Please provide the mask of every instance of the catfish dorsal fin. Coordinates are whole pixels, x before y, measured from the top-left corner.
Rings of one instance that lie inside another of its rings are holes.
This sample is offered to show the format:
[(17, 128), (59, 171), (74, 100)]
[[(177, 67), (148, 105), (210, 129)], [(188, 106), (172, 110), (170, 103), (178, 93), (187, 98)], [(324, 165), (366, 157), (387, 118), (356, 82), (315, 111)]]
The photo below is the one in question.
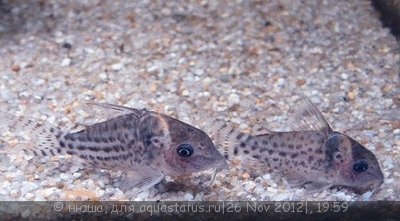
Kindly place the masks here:
[(293, 126), (298, 130), (306, 130), (321, 131), (325, 133), (325, 134), (329, 134), (333, 132), (329, 124), (326, 120), (322, 114), (317, 108), (309, 99), (305, 97), (301, 97), (292, 107), (292, 111), (290, 113), (291, 116), (289, 118)]
[(86, 103), (86, 105), (91, 106), (97, 106), (102, 108), (106, 110), (111, 110), (116, 112), (122, 114), (134, 113), (140, 115), (140, 114), (142, 111), (135, 108), (112, 104), (104, 103), (88, 102), (90, 103)]
[[(145, 109), (138, 109), (130, 107), (105, 103), (88, 102), (84, 107), (84, 110), (88, 112), (90, 116), (96, 116), (96, 119), (101, 119), (101, 121), (107, 120), (113, 118), (128, 114), (133, 114), (136, 118), (140, 118), (143, 114), (150, 112)], [(85, 126), (93, 124), (93, 122), (88, 123), (86, 122), (81, 122), (80, 125), (84, 125)], [(94, 121), (98, 123), (98, 120)], [(100, 108), (95, 108), (95, 107), (99, 107)]]
[(257, 136), (261, 135), (270, 134), (274, 132), (270, 130), (270, 129), (260, 125), (255, 125), (252, 131), (253, 136)]
[[(132, 114), (137, 118), (138, 118), (144, 114), (144, 110), (137, 109), (129, 107), (124, 106), (105, 103), (88, 102), (85, 106), (84, 104), (82, 109), (91, 117), (82, 121), (76, 123), (76, 126), (80, 126), (87, 127), (95, 123), (102, 122), (117, 117), (128, 114)], [(95, 116), (95, 118), (92, 117)]]

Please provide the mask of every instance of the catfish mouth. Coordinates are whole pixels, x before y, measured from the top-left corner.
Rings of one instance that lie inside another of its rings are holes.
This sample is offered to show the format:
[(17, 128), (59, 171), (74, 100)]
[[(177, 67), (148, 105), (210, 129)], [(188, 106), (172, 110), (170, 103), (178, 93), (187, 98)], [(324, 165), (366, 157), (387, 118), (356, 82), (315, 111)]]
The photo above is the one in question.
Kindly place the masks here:
[(384, 177), (382, 173), (381, 172), (376, 174), (369, 171), (367, 171), (368, 175), (372, 177), (373, 178), (368, 181), (364, 181), (364, 182), (362, 185), (354, 186), (347, 187), (352, 190), (357, 194), (363, 194), (369, 191), (371, 191), (371, 196), (372, 194), (372, 193), (376, 193), (379, 191), (379, 187), (383, 184), (384, 180)]
[(362, 188), (358, 189), (357, 188), (353, 191), (358, 194), (363, 194), (369, 191), (371, 191), (371, 195), (375, 193), (379, 192), (380, 188), (379, 188), (383, 183), (383, 179), (382, 181), (376, 182), (372, 182), (370, 183), (366, 186)]
[(371, 182), (365, 185), (357, 187), (357, 186), (339, 185), (332, 186), (331, 188), (340, 188), (342, 187), (350, 190), (359, 195), (362, 195), (368, 193), (366, 192), (370, 192), (370, 195), (376, 194), (380, 190), (379, 188), (383, 182), (383, 180), (379, 182)]

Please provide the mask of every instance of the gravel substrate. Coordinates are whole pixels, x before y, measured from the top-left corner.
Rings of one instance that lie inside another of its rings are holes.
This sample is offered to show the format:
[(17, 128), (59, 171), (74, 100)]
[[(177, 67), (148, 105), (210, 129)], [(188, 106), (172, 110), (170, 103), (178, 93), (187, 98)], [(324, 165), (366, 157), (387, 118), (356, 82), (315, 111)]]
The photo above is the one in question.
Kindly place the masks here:
[[(0, 101), (2, 113), (23, 114), (67, 130), (78, 129), (77, 123), (93, 123), (102, 117), (84, 107), (86, 102), (104, 102), (154, 110), (177, 118), (209, 132), (205, 119), (224, 119), (241, 130), (251, 132), (258, 124), (273, 130), (289, 130), (287, 115), (292, 103), (301, 95), (308, 96), (324, 114), (334, 129), (347, 133), (375, 153), (386, 178), (380, 191), (370, 199), (389, 200), (400, 200), (400, 97), (399, 46), (387, 28), (383, 28), (369, 1), (360, 0), (348, 1), (324, 0), (288, 1), (284, 0), (268, 1), (131, 1), (58, 1), (54, 0), (34, 1), (3, 0), (0, 4)], [(301, 189), (290, 188), (285, 180), (269, 174), (253, 178), (238, 165), (231, 165), (230, 171), (219, 172), (212, 186), (208, 185), (212, 171), (166, 181), (154, 188), (136, 195), (121, 191), (114, 186), (122, 172), (81, 168), (63, 156), (40, 162), (22, 153), (4, 153), (0, 154), (0, 200), (7, 200), (356, 200), (356, 194), (346, 190), (328, 190), (308, 195)], [(12, 133), (5, 132), (0, 147), (4, 150), (17, 146)]]

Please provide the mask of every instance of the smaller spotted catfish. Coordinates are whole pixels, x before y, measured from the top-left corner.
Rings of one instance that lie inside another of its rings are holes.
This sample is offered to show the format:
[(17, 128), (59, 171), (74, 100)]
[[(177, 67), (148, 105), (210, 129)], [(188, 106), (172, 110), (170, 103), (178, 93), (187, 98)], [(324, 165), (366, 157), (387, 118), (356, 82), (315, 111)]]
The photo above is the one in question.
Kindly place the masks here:
[(347, 135), (333, 130), (318, 109), (307, 98), (303, 98), (298, 101), (297, 110), (293, 112), (292, 121), (301, 131), (278, 132), (270, 131), (257, 135), (251, 135), (237, 131), (223, 122), (215, 121), (211, 129), (217, 146), (221, 146), (227, 161), (239, 157), (242, 166), (252, 172), (254, 171), (263, 173), (275, 171), (281, 172), (292, 186), (305, 187), (309, 192), (313, 192), (332, 187), (344, 187), (352, 190), (356, 193), (370, 195), (383, 183), (384, 178), (378, 162), (373, 153), (362, 145)]
[(94, 168), (125, 171), (130, 174), (124, 184), (122, 189), (126, 190), (129, 188), (135, 192), (139, 192), (149, 188), (160, 182), (166, 176), (176, 177), (202, 171), (213, 168), (217, 172), (227, 168), (227, 163), (223, 156), (218, 152), (209, 136), (199, 129), (168, 116), (155, 112), (108, 104), (93, 104), (109, 110), (113, 110), (122, 113), (122, 115), (91, 125), (80, 131), (71, 133), (62, 131), (48, 125), (41, 124), (25, 117), (8, 120), (8, 125), (16, 131), (27, 132), (34, 143), (31, 147), (24, 146), (24, 151), (39, 156), (71, 155), (90, 165)]

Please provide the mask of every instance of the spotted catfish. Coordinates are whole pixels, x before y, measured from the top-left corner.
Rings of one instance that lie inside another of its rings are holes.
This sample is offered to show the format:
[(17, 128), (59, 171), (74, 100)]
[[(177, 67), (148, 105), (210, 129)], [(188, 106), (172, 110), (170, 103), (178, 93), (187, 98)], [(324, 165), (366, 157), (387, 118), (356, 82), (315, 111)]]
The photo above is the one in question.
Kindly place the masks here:
[(258, 135), (251, 135), (236, 131), (224, 123), (219, 122), (215, 123), (212, 130), (216, 140), (216, 144), (222, 146), (225, 157), (229, 160), (236, 157), (242, 160), (242, 166), (251, 171), (261, 171), (262, 173), (274, 171), (282, 172), (293, 186), (302, 186), (311, 191), (317, 191), (322, 189), (341, 186), (351, 189), (355, 192), (361, 194), (369, 191), (370, 195), (383, 183), (383, 175), (378, 162), (373, 153), (362, 145), (347, 135), (333, 130), (318, 109), (308, 100), (304, 98), (299, 101), (300, 108), (294, 113), (293, 119), (300, 125), (301, 130), (286, 132), (275, 132), (271, 131)]
[(138, 192), (151, 187), (158, 183), (166, 176), (175, 177), (214, 168), (218, 171), (227, 168), (227, 163), (223, 156), (218, 152), (209, 136), (199, 129), (168, 116), (151, 111), (143, 110), (108, 104), (96, 104), (104, 108), (119, 111), (122, 115), (88, 126), (83, 130), (71, 133), (62, 131), (53, 127), (36, 122), (25, 117), (20, 117), (15, 120), (11, 120), (9, 124), (17, 131), (29, 132), (31, 138), (36, 144), (25, 150), (39, 156), (72, 155), (95, 168), (126, 171), (131, 175), (125, 182), (125, 186), (133, 189)]

